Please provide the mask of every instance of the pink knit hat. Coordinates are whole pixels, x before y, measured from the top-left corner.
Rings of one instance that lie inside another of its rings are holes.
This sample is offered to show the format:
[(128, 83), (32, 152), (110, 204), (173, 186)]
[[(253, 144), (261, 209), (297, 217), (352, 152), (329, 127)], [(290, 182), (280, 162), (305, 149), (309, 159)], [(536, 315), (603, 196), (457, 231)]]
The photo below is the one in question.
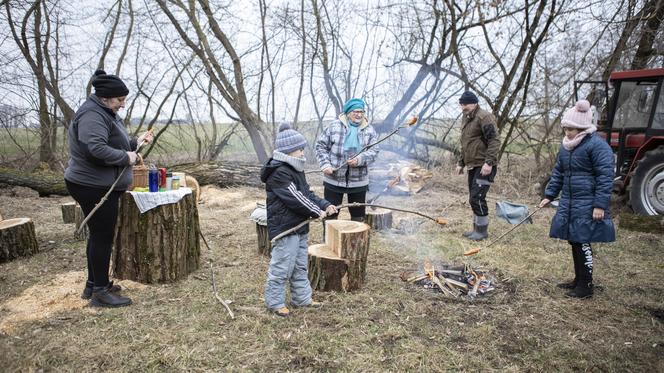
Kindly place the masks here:
[(561, 127), (575, 128), (582, 129), (587, 129), (593, 126), (593, 115), (590, 109), (590, 105), (589, 101), (585, 100), (579, 100), (574, 107), (570, 108), (565, 112), (561, 121)]

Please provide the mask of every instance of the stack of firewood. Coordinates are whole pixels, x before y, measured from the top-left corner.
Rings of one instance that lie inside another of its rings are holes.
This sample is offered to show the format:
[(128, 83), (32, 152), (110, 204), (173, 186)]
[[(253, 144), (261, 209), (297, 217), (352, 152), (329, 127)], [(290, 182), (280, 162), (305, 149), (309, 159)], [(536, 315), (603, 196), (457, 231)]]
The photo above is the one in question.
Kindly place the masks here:
[(414, 272), (402, 272), (401, 279), (406, 282), (412, 283), (429, 289), (433, 289), (446, 295), (457, 298), (464, 295), (473, 298), (481, 294), (485, 294), (494, 290), (493, 281), (486, 276), (480, 268), (474, 269), (469, 265), (459, 266), (440, 264), (436, 266), (426, 260), (422, 271)]

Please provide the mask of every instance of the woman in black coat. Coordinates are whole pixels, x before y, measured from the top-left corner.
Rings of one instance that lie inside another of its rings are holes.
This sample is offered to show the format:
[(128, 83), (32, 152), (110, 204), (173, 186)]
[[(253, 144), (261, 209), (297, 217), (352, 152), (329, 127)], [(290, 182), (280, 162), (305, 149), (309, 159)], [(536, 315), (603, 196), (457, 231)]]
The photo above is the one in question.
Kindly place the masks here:
[(612, 151), (606, 141), (595, 134), (596, 128), (593, 124), (589, 101), (581, 100), (574, 107), (566, 111), (561, 122), (565, 134), (551, 178), (545, 191), (545, 197), (540, 203), (540, 207), (545, 206), (561, 194), (558, 208), (551, 225), (550, 237), (567, 240), (571, 245), (575, 271), (575, 277), (572, 281), (559, 284), (558, 287), (571, 290), (566, 295), (577, 298), (584, 298), (592, 296), (593, 290), (592, 273), (593, 269), (592, 242), (615, 242), (615, 231), (609, 210), (614, 172), (614, 160)]
[(93, 306), (114, 307), (129, 305), (131, 300), (118, 294), (120, 287), (109, 281), (109, 270), (111, 251), (118, 211), (118, 200), (122, 193), (126, 191), (132, 181), (132, 172), (125, 171), (120, 177), (122, 169), (135, 163), (137, 158), (137, 144), (142, 141), (149, 142), (153, 140), (150, 132), (146, 132), (137, 139), (130, 138), (117, 112), (124, 107), (128, 89), (122, 80), (116, 76), (107, 74), (101, 70), (97, 70), (91, 82), (95, 90), (78, 110), (69, 128), (68, 136), (70, 156), (64, 177), (68, 191), (80, 206), (87, 217), (113, 184), (116, 178), (120, 178), (108, 198), (92, 216), (87, 223), (90, 232), (86, 249), (88, 276), (81, 298), (90, 299)]

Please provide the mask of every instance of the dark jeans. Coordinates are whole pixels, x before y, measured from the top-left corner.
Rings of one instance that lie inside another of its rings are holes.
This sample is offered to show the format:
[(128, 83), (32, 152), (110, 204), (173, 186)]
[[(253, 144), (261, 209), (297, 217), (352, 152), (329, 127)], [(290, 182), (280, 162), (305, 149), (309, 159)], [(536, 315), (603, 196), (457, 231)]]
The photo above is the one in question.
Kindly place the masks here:
[[(342, 193), (335, 191), (330, 190), (327, 186), (324, 189), (324, 198), (331, 203), (336, 206), (340, 205), (342, 203), (344, 194), (347, 194), (348, 203), (365, 203), (366, 199), (366, 190), (360, 192), (350, 193)], [(349, 208), (350, 215), (352, 220), (363, 220), (365, 216), (365, 205), (360, 207), (353, 207)], [(338, 216), (338, 214), (328, 216), (328, 219), (336, 219)]]
[(483, 177), (480, 173), (482, 167), (480, 166), (468, 170), (469, 202), (473, 211), (476, 216), (488, 216), (488, 208), (486, 200), (486, 196), (491, 184), (494, 180), (498, 168), (494, 165), (490, 174)]
[[(86, 250), (88, 273), (88, 281), (94, 282), (94, 286), (99, 287), (107, 286), (109, 282), (109, 268), (113, 242), (119, 206), (118, 201), (123, 192), (121, 191), (114, 191), (109, 194), (108, 198), (89, 220), (87, 224), (90, 233), (88, 238)], [(66, 181), (66, 185), (68, 190), (71, 195), (81, 207), (84, 214), (88, 216), (107, 191), (107, 189), (99, 189), (78, 184)]]

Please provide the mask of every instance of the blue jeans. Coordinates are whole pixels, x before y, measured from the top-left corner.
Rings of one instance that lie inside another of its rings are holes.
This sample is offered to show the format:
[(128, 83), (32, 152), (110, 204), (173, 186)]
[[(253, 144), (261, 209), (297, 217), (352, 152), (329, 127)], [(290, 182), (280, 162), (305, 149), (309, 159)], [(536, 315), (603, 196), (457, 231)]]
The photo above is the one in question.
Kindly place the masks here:
[(271, 257), (265, 289), (265, 304), (270, 309), (278, 309), (286, 306), (285, 300), (286, 282), (290, 282), (291, 296), (292, 304), (296, 306), (304, 306), (311, 303), (312, 291), (308, 276), (308, 234), (299, 235), (297, 234), (291, 234), (274, 242), (271, 254)]

